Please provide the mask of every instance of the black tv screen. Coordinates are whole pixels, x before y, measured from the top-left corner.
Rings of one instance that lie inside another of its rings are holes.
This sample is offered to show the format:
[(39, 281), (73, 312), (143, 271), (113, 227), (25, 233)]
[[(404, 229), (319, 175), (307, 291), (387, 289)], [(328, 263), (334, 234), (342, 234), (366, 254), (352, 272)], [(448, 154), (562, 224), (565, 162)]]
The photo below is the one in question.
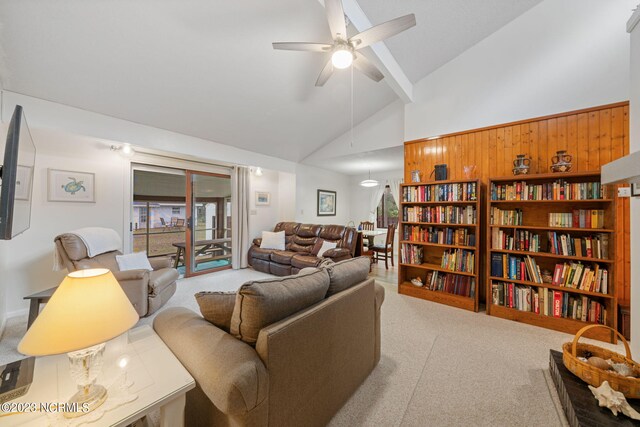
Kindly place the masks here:
[(0, 187), (0, 239), (8, 240), (27, 230), (30, 226), (31, 204), (36, 150), (21, 106), (16, 105), (8, 129), (0, 175), (1, 180)]

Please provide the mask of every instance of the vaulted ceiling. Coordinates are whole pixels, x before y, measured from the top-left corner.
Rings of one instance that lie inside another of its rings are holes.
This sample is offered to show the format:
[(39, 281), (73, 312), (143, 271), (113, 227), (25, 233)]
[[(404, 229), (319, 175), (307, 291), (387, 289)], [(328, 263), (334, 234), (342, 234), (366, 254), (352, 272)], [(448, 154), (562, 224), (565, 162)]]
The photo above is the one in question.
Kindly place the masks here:
[[(330, 36), (323, 6), (318, 0), (227, 1), (217, 0), (125, 0), (111, 1), (83, 0), (3, 0), (0, 4), (0, 44), (5, 50), (6, 73), (4, 89), (123, 119), (294, 161), (298, 161), (347, 130), (350, 125), (351, 72), (347, 69), (336, 73), (323, 88), (315, 88), (314, 83), (326, 59), (322, 54), (274, 51), (271, 46), (272, 41), (330, 41)], [(387, 41), (387, 46), (411, 82), (417, 81), (542, 0), (407, 0), (403, 1), (357, 0), (361, 8), (373, 25), (410, 12), (416, 13), (417, 26)], [(385, 81), (376, 84), (356, 71), (353, 76), (356, 125), (398, 97)]]

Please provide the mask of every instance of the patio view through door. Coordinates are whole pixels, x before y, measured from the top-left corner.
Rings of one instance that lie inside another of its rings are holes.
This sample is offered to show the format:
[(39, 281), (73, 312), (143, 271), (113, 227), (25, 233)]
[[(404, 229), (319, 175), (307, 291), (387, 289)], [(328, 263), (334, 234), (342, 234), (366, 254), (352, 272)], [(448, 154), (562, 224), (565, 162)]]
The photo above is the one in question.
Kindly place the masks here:
[(187, 206), (187, 226), (186, 271), (189, 276), (230, 268), (232, 255), (231, 242), (231, 179), (229, 175), (187, 171), (187, 198), (189, 202)]
[(139, 165), (132, 165), (133, 189), (132, 214), (131, 227), (133, 252), (146, 251), (149, 257), (171, 256), (173, 265), (182, 275), (187, 277), (231, 267), (231, 185), (230, 176), (176, 169)]

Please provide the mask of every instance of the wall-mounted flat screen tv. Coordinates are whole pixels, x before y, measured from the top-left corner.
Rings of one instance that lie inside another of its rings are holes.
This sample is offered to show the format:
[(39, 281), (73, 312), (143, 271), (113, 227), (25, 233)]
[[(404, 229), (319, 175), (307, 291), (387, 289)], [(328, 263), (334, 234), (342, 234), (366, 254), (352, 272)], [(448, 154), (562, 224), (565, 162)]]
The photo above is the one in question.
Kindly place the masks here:
[(0, 240), (9, 240), (28, 229), (30, 225), (32, 192), (33, 184), (36, 149), (21, 106), (16, 104), (8, 129), (4, 150), (4, 156), (0, 171)]

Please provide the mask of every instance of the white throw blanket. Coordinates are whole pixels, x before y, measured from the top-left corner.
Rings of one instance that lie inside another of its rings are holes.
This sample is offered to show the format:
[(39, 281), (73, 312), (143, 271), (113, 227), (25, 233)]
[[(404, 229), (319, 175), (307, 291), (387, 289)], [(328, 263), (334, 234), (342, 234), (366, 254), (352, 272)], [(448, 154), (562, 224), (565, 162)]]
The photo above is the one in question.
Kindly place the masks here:
[[(88, 255), (91, 258), (104, 253), (116, 250), (121, 250), (122, 246), (122, 242), (118, 233), (113, 229), (97, 227), (88, 227), (69, 232), (68, 234), (73, 234), (80, 238), (86, 246)], [(56, 245), (54, 256), (54, 271), (58, 271), (64, 269), (64, 264)]]

